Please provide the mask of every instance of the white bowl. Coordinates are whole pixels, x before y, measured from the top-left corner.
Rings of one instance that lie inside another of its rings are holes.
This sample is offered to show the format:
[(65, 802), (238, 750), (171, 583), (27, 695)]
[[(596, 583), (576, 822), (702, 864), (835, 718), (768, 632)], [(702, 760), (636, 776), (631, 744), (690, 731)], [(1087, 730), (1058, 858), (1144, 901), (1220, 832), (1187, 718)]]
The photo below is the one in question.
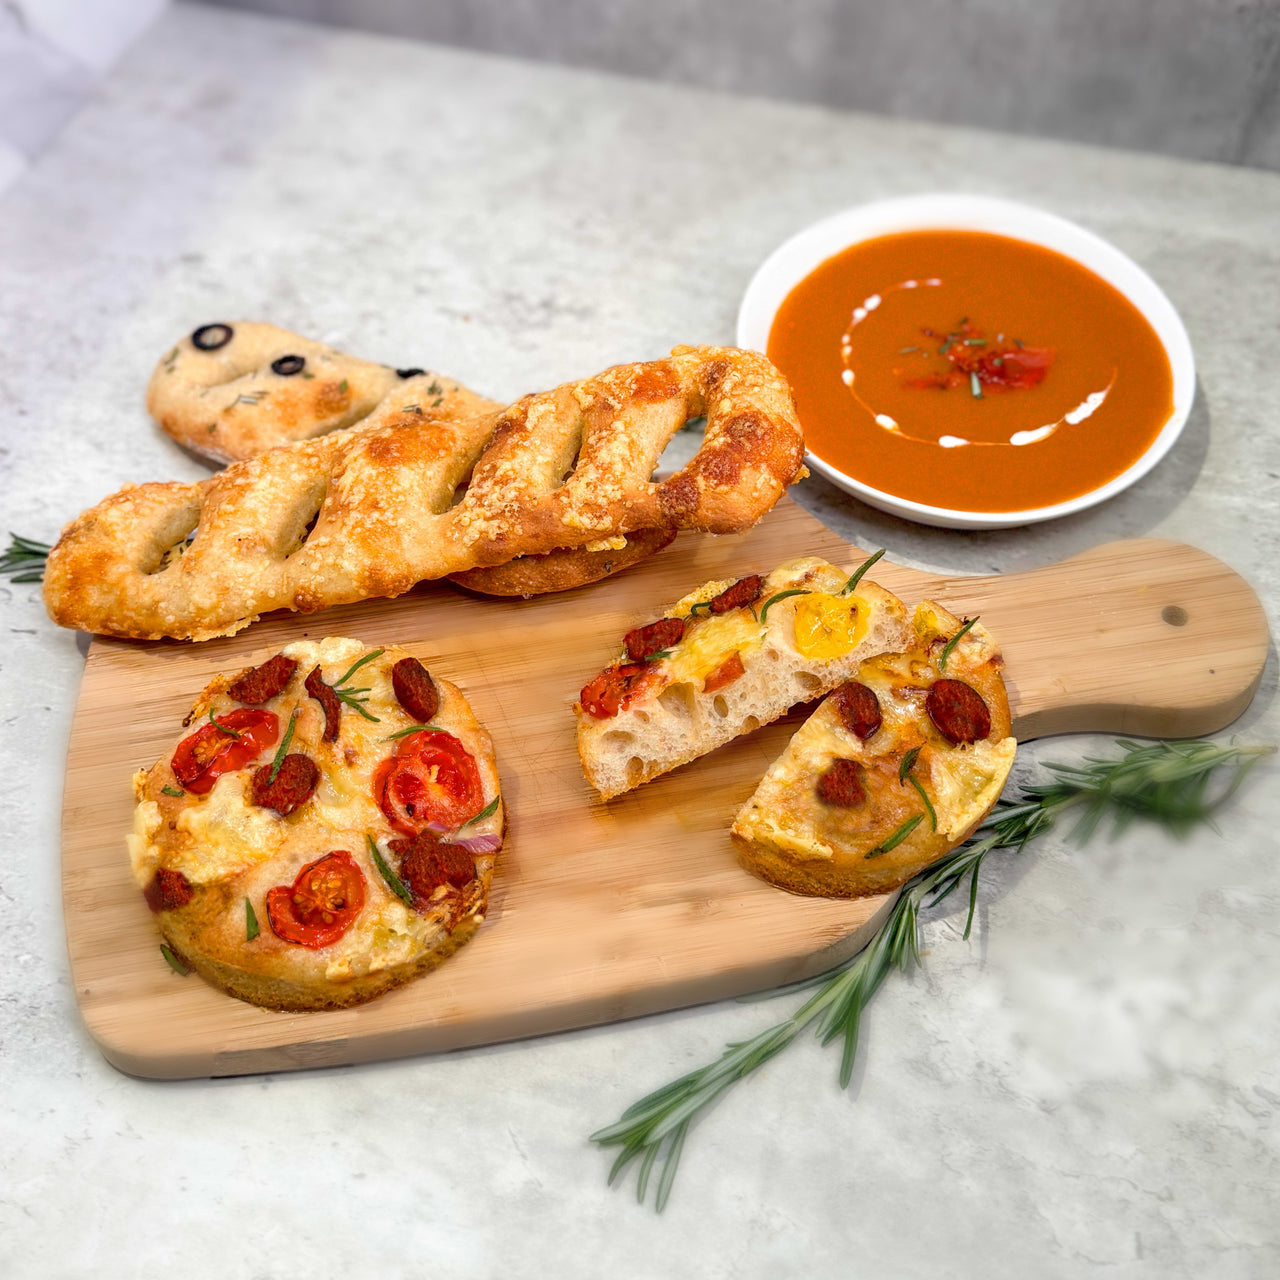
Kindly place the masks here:
[(872, 506), (920, 523), (953, 528), (1004, 528), (1048, 520), (1091, 507), (1119, 493), (1150, 471), (1171, 448), (1188, 418), (1195, 391), (1194, 359), (1186, 329), (1168, 297), (1144, 270), (1114, 246), (1072, 222), (1034, 207), (1003, 199), (961, 194), (932, 194), (882, 201), (849, 209), (814, 224), (787, 240), (765, 260), (750, 281), (739, 309), (736, 344), (765, 353), (776, 311), (794, 287), (830, 257), (862, 241), (899, 232), (942, 229), (990, 232), (1049, 248), (1079, 263), (1122, 293), (1148, 321), (1164, 348), (1172, 371), (1174, 409), (1151, 445), (1127, 470), (1099, 487), (1071, 500), (1033, 509), (1002, 512), (970, 512), (918, 503), (875, 489), (810, 453), (806, 457), (811, 469)]

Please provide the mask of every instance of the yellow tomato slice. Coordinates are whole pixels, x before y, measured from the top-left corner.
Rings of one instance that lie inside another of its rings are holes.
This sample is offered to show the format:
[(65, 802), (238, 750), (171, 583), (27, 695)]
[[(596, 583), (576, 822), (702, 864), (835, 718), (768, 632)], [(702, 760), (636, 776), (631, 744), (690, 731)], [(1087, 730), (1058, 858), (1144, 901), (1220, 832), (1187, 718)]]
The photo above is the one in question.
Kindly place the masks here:
[(869, 620), (869, 609), (859, 607), (859, 599), (822, 593), (813, 593), (802, 598), (797, 605), (794, 614), (795, 645), (802, 656), (820, 660), (834, 659), (851, 651), (864, 638)]

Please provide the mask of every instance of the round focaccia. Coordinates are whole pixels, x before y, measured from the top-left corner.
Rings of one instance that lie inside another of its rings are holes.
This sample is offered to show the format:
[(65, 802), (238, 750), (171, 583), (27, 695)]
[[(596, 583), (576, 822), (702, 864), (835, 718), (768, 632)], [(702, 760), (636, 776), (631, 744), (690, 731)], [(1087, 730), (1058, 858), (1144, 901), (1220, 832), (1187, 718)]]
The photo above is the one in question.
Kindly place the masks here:
[(456, 685), (429, 674), (418, 660), (399, 648), (369, 649), (354, 639), (329, 638), (292, 643), (266, 661), (235, 676), (219, 676), (198, 696), (172, 752), (135, 777), (136, 815), (128, 843), (133, 872), (172, 954), (215, 986), (251, 1003), (284, 1011), (334, 1008), (363, 1002), (428, 970), (472, 936), (482, 921), (505, 819), (492, 743)]
[(964, 623), (933, 602), (919, 604), (913, 616), (914, 644), (905, 652), (883, 654), (860, 663), (855, 678), (838, 687), (796, 733), (737, 816), (731, 829), (745, 867), (782, 888), (808, 895), (855, 897), (890, 891), (967, 838), (999, 798), (1016, 752), (1000, 654), (991, 636), (976, 622)]

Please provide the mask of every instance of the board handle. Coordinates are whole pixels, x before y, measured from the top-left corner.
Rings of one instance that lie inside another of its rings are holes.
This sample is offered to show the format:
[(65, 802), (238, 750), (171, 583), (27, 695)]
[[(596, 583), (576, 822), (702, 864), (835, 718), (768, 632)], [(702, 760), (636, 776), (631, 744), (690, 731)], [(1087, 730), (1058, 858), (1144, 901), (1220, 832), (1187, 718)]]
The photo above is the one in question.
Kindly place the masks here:
[(1102, 545), (1058, 564), (1019, 574), (945, 579), (930, 594), (958, 616), (980, 615), (1003, 649), (1016, 737), (1022, 740), (1066, 732), (1099, 731), (1158, 737), (1188, 737), (1214, 732), (1231, 723), (1248, 705), (1260, 681), (1269, 646), (1268, 622), (1256, 593), (1234, 570), (1203, 551), (1178, 543), (1156, 539), (1136, 539)]

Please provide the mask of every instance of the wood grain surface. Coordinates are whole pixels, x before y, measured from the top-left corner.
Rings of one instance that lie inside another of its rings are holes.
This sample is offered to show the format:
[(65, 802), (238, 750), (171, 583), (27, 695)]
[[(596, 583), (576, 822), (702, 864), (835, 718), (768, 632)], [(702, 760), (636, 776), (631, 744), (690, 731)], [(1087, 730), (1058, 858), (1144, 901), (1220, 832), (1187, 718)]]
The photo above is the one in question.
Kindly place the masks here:
[[(607, 1021), (758, 990), (819, 971), (856, 950), (889, 899), (842, 901), (801, 898), (767, 886), (738, 867), (728, 835), (729, 822), (799, 722), (792, 716), (606, 805), (586, 785), (578, 765), (571, 705), (578, 689), (615, 654), (621, 634), (707, 579), (763, 571), (802, 553), (852, 565), (864, 557), (788, 500), (745, 535), (722, 538), (682, 535), (667, 552), (601, 585), (525, 602), (471, 597), (449, 586), (424, 586), (406, 596), (309, 615), (275, 614), (231, 639), (199, 645), (92, 641), (68, 749), (63, 815), (64, 912), (74, 988), (87, 1027), (108, 1060), (124, 1071), (157, 1079), (239, 1074), (348, 1063), (479, 1044)], [(495, 742), (510, 822), (486, 921), (473, 942), (421, 980), (355, 1009), (302, 1015), (265, 1012), (170, 971), (160, 954), (158, 933), (131, 875), (124, 839), (132, 820), (131, 774), (168, 750), (196, 693), (216, 674), (263, 660), (291, 639), (330, 635), (405, 646), (464, 691)], [(1262, 608), (1248, 585), (1221, 562), (1188, 546), (1146, 539), (1109, 544), (1059, 564), (1023, 574), (974, 578), (941, 577), (881, 561), (872, 576), (911, 603), (930, 595), (960, 616), (978, 614), (1003, 646), (1017, 738), (1085, 730), (1177, 737), (1217, 731), (1245, 709), (1261, 675), (1269, 640)]]

